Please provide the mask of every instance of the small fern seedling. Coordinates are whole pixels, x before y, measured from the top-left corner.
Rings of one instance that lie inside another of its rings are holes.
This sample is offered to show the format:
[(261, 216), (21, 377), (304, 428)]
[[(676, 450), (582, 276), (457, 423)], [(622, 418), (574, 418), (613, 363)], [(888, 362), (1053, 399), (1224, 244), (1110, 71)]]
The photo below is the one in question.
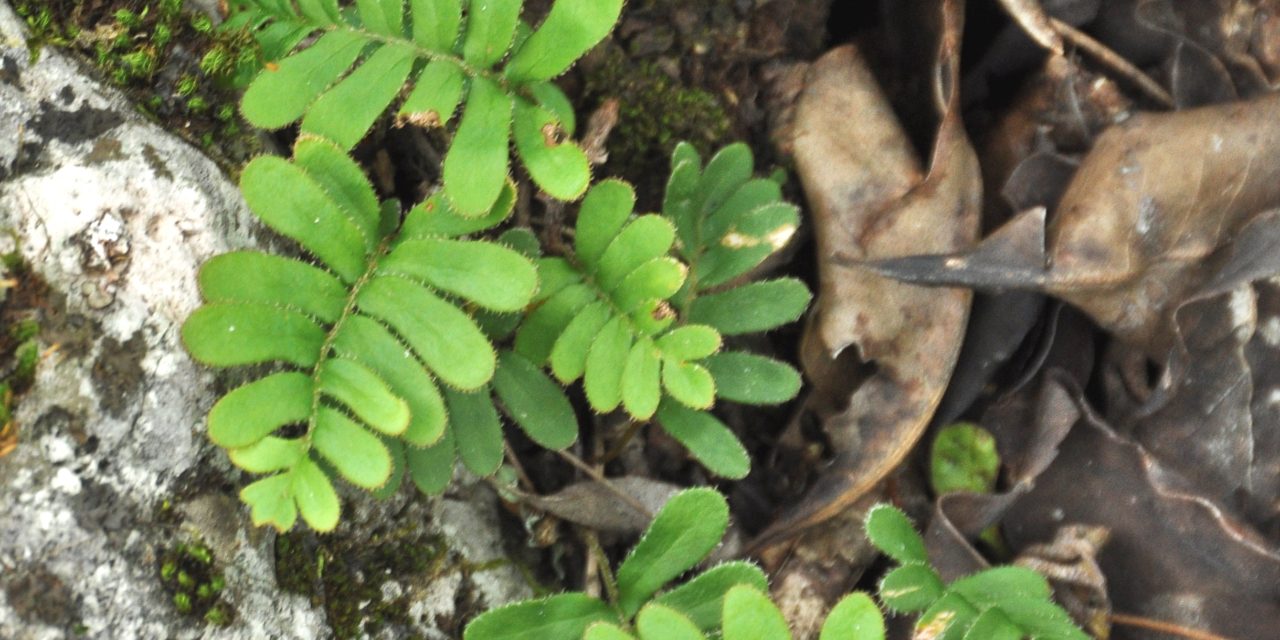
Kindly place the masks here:
[(200, 362), (221, 367), (276, 363), (284, 368), (231, 391), (214, 405), (208, 418), (208, 434), (243, 470), (267, 475), (244, 488), (240, 497), (251, 507), (254, 524), (270, 524), (283, 531), (292, 527), (298, 515), (315, 530), (330, 531), (338, 522), (341, 506), (332, 481), (335, 476), (370, 491), (394, 488), (406, 471), (423, 491), (441, 491), (451, 478), (456, 455), (477, 474), (493, 473), (502, 459), (501, 426), (490, 395), (491, 381), (510, 411), (534, 419), (517, 420), (535, 440), (552, 447), (564, 447), (576, 440), (576, 426), (546, 423), (572, 411), (558, 387), (535, 367), (508, 352), (500, 354), (463, 304), (496, 312), (516, 312), (527, 306), (537, 287), (537, 270), (527, 256), (497, 243), (465, 238), (500, 223), (511, 212), (515, 188), (508, 182), (487, 216), (462, 217), (438, 193), (410, 211), (401, 225), (398, 205), (378, 202), (370, 182), (341, 146), (307, 134), (296, 143), (293, 160), (260, 156), (243, 169), (240, 188), (252, 212), (272, 229), (297, 242), (319, 264), (253, 251), (236, 251), (210, 259), (200, 270), (199, 283), (205, 303), (186, 320), (181, 333), (189, 352)]
[[(602, 572), (606, 580), (617, 579), (607, 584), (608, 602), (575, 591), (517, 603), (481, 614), (465, 628), (463, 640), (686, 640), (792, 640), (784, 616), (768, 596), (767, 576), (755, 564), (739, 561), (723, 563), (699, 573), (682, 584), (663, 590), (671, 581), (699, 565), (721, 541), (728, 525), (728, 505), (722, 496), (710, 488), (689, 489), (671, 497), (615, 572)], [(863, 593), (846, 595), (829, 613), (819, 640), (884, 640), (884, 623), (878, 607)]]
[(637, 420), (654, 419), (713, 473), (739, 479), (750, 470), (747, 453), (732, 431), (709, 412), (718, 397), (748, 404), (777, 404), (793, 398), (800, 388), (800, 375), (785, 363), (753, 353), (723, 350), (723, 336), (762, 331), (796, 320), (809, 302), (809, 292), (799, 280), (783, 279), (728, 286), (782, 246), (798, 222), (795, 206), (782, 202), (777, 182), (751, 179), (753, 160), (745, 145), (731, 145), (715, 156), (704, 173), (691, 146), (681, 145), (676, 152), (676, 167), (664, 214), (633, 215), (635, 196), (630, 185), (613, 179), (596, 183), (583, 200), (574, 231), (572, 255), (540, 259), (538, 267), (542, 285), (533, 310), (516, 335), (515, 349), (533, 363), (546, 364), (564, 385), (581, 379), (590, 406), (601, 414), (620, 408)]
[(880, 504), (868, 512), (865, 529), (872, 544), (899, 564), (882, 578), (879, 587), (880, 599), (887, 609), (894, 612), (919, 614), (915, 627), (915, 636), (959, 640), (994, 640), (1030, 638), (1034, 640), (1088, 640), (1088, 636), (1075, 625), (1067, 612), (1051, 600), (1052, 590), (1045, 578), (1030, 569), (1014, 566), (997, 566), (945, 584), (928, 561), (923, 540), (905, 514), (892, 506)]
[(228, 28), (252, 30), (269, 65), (249, 86), (242, 101), (242, 114), (253, 125), (272, 130), (301, 120), (301, 131), (327, 138), (350, 150), (407, 86), (411, 88), (398, 111), (400, 121), (425, 126), (446, 126), (462, 104), (459, 121), (443, 166), (444, 191), (455, 210), (473, 217), (491, 210), (507, 182), (510, 142), (533, 180), (552, 197), (574, 201), (585, 192), (591, 176), (586, 154), (569, 139), (575, 131), (572, 104), (551, 81), (610, 33), (618, 18), (624, 0), (557, 0), (543, 22), (534, 30), (519, 19), (523, 0), (357, 0), (352, 7), (341, 8), (337, 0), (239, 0), (240, 11), (228, 21)]

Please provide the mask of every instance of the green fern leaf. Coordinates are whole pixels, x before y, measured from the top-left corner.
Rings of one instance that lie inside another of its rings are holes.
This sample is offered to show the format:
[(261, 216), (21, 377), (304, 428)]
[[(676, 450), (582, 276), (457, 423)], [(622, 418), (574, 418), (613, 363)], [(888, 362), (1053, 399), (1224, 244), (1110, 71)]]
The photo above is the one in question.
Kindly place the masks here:
[(635, 192), (629, 184), (618, 180), (611, 179), (596, 183), (583, 200), (575, 229), (575, 256), (584, 265), (594, 267), (630, 217), (635, 204)]
[(390, 44), (381, 47), (355, 70), (325, 93), (311, 105), (302, 121), (301, 131), (327, 138), (344, 148), (354, 147), (395, 98), (412, 70), (414, 59), (414, 48), (401, 44)]
[(446, 53), (453, 51), (459, 37), (462, 15), (462, 0), (409, 0), (410, 13), (413, 17), (413, 37), (415, 42), (431, 51)]
[(374, 434), (342, 413), (330, 407), (321, 407), (317, 414), (312, 434), (312, 444), (315, 450), (329, 463), (335, 467), (344, 478), (356, 485), (366, 489), (380, 488), (390, 476), (392, 464), (389, 451)]
[(672, 330), (661, 336), (657, 341), (657, 345), (665, 355), (678, 361), (695, 360), (706, 358), (717, 352), (720, 348), (722, 343), (721, 335), (714, 329), (705, 325), (685, 325)]
[(437, 444), (420, 448), (411, 446), (406, 448), (405, 456), (407, 470), (415, 485), (421, 492), (430, 495), (438, 495), (444, 491), (452, 479), (455, 460), (458, 456), (458, 449), (452, 434), (452, 430), (447, 425)]
[(339, 30), (327, 33), (309, 48), (280, 62), (275, 67), (264, 70), (250, 85), (242, 98), (241, 109), (246, 119), (256, 126), (271, 129), (283, 127), (301, 118), (309, 106), (356, 61), (367, 41), (355, 32)]
[(556, 199), (565, 200), (577, 200), (586, 191), (591, 175), (590, 167), (585, 152), (575, 144), (563, 140), (558, 118), (545, 108), (518, 100), (515, 105), (513, 128), (513, 135), (517, 151), (530, 175), (544, 191)]
[(490, 67), (504, 57), (513, 42), (523, 0), (484, 0), (471, 3), (466, 32), (462, 49), (464, 59), (469, 63), (482, 68)]
[(946, 593), (919, 617), (915, 626), (915, 636), (935, 638), (942, 640), (962, 640), (978, 617), (979, 612), (962, 597), (953, 593)]
[(623, 0), (560, 0), (553, 5), (546, 19), (513, 55), (506, 69), (506, 75), (516, 81), (548, 80), (565, 72), (569, 66), (607, 36), (617, 22), (623, 5)]
[(605, 622), (597, 622), (588, 628), (582, 638), (582, 640), (636, 640), (635, 637), (625, 631), (616, 625)]
[(794, 368), (783, 362), (748, 352), (730, 351), (715, 354), (708, 357), (702, 363), (712, 375), (718, 397), (735, 402), (753, 405), (767, 405), (784, 403), (797, 395), (802, 383), (801, 376)]
[(635, 337), (633, 332), (623, 316), (615, 316), (602, 327), (590, 346), (585, 363), (584, 388), (589, 402), (595, 410), (603, 413), (614, 410), (622, 402), (622, 375)]
[(714, 404), (715, 394), (715, 382), (709, 371), (697, 364), (685, 362), (669, 356), (662, 359), (662, 385), (670, 396), (686, 406), (696, 409), (708, 409)]
[(861, 592), (854, 592), (841, 599), (832, 609), (823, 625), (819, 640), (885, 640), (885, 624), (882, 613), (868, 595)]
[[(746, 145), (731, 145), (716, 153), (703, 170), (700, 156), (690, 145), (680, 144), (673, 154), (673, 168), (664, 199), (663, 214), (676, 225), (679, 254), (692, 266), (683, 288), (671, 298), (687, 322), (706, 325), (727, 336), (766, 331), (799, 319), (812, 297), (802, 282), (789, 278), (725, 286), (729, 282), (743, 276), (785, 245), (799, 222), (796, 207), (781, 201), (781, 191), (775, 180), (753, 179), (754, 161)], [(728, 400), (752, 404), (776, 404), (793, 398), (800, 388), (800, 377), (790, 366), (762, 357), (736, 352), (722, 356), (710, 355), (702, 365), (714, 380), (715, 393)]]
[(693, 622), (679, 612), (659, 604), (650, 604), (643, 607), (636, 616), (636, 628), (642, 640), (706, 640), (706, 636), (701, 631)]
[[(476, 474), (492, 473), (502, 461), (502, 432), (489, 385), (496, 372), (496, 350), (463, 304), (499, 311), (522, 310), (532, 299), (538, 284), (532, 260), (506, 246), (464, 238), (466, 233), (494, 226), (509, 214), (513, 189), (507, 184), (497, 200), (503, 209), (471, 220), (459, 215), (437, 195), (410, 212), (401, 233), (385, 233), (388, 207), (379, 204), (360, 168), (334, 143), (316, 136), (301, 137), (293, 161), (267, 157), (254, 159), (242, 172), (242, 190), (254, 214), (319, 260), (318, 264), (253, 252), (234, 252), (209, 260), (198, 280), (207, 304), (190, 315), (181, 332), (193, 357), (216, 367), (278, 362), (288, 367), (231, 391), (210, 410), (209, 434), (246, 472), (270, 474), (241, 491), (257, 523), (289, 528), (300, 515), (312, 529), (327, 531), (337, 524), (340, 508), (330, 475), (385, 496), (408, 470), (418, 487), (439, 492), (448, 481), (456, 455)], [(567, 447), (577, 432), (567, 400), (549, 403), (546, 391), (559, 391), (544, 377), (540, 386), (514, 363), (515, 384), (503, 379), (508, 407), (539, 442)], [(284, 437), (290, 425), (302, 425), (301, 433)], [(542, 414), (528, 411), (532, 402)]]
[(688, 311), (690, 320), (712, 326), (724, 335), (738, 335), (765, 331), (796, 321), (807, 307), (812, 295), (802, 282), (790, 278), (784, 278), (750, 283), (721, 292), (700, 296), (692, 301)]
[(589, 350), (604, 326), (609, 322), (612, 317), (607, 303), (603, 301), (596, 301), (584, 307), (569, 322), (555, 343), (550, 355), (551, 369), (562, 383), (569, 384), (580, 378), (584, 373)]
[(879, 585), (880, 598), (889, 609), (898, 612), (916, 612), (925, 610), (941, 597), (944, 592), (944, 586), (935, 571), (929, 565), (912, 563), (897, 567), (884, 576)]
[(781, 612), (765, 593), (750, 586), (740, 585), (729, 590), (724, 599), (723, 612), (723, 640), (791, 640), (792, 636), (786, 621)]
[(612, 292), (620, 285), (623, 279), (646, 262), (666, 255), (673, 245), (675, 237), (674, 229), (670, 222), (657, 215), (643, 215), (627, 224), (605, 250), (594, 270), (597, 281), (604, 290)]
[(633, 313), (647, 302), (668, 300), (679, 291), (687, 276), (687, 268), (675, 258), (664, 257), (654, 259), (642, 264), (630, 273), (613, 293), (613, 300), (618, 309), (626, 313)]
[(620, 566), (616, 574), (619, 593), (618, 605), (627, 616), (634, 615), (649, 598), (668, 582), (696, 565), (719, 544), (728, 524), (728, 505), (720, 494), (711, 489), (700, 488), (685, 490), (673, 496), (655, 517), (643, 536)]
[(532, 640), (581, 638), (587, 628), (598, 622), (617, 621), (617, 616), (606, 603), (581, 593), (563, 593), (535, 600), (527, 600), (487, 611), (474, 619), (466, 628), (462, 636), (464, 640)]
[(515, 194), (515, 185), (508, 180), (503, 187), (493, 209), (483, 215), (477, 217), (465, 216), (456, 211), (447, 198), (438, 192), (432, 195), (411, 210), (406, 216), (400, 231), (400, 238), (425, 238), (438, 237), (453, 238), (476, 233), (490, 229), (505, 220), (514, 206)]
[(341, 18), (340, 11), (337, 0), (298, 0), (299, 9), (305, 17), (313, 21), (321, 23), (334, 24), (338, 22)]
[(640, 337), (633, 346), (623, 369), (621, 384), (622, 403), (628, 413), (640, 420), (646, 420), (652, 417), (656, 411), (661, 398), (660, 370), (661, 354), (649, 337)]
[[(693, 259), (716, 258), (716, 242), (703, 242), (703, 227), (737, 234), (756, 211), (794, 213), (794, 208), (779, 201), (781, 191), (773, 180), (751, 179), (752, 159), (746, 147), (731, 147), (715, 157), (705, 173), (693, 148), (681, 144), (677, 149), (663, 214), (634, 216), (635, 194), (629, 184), (605, 179), (587, 191), (577, 215), (571, 256), (541, 259), (537, 265), (544, 285), (530, 314), (516, 334), (515, 350), (536, 364), (549, 364), (554, 376), (566, 385), (582, 378), (589, 405), (600, 413), (621, 407), (635, 419), (659, 418), (659, 422), (714, 472), (740, 477), (746, 473), (747, 456), (731, 431), (710, 415), (695, 410), (712, 409), (719, 389), (710, 362), (714, 362), (726, 384), (725, 398), (754, 404), (781, 403), (798, 393), (799, 377), (795, 370), (767, 358), (739, 354), (713, 361), (723, 342), (718, 324), (737, 334), (766, 330), (797, 319), (809, 301), (809, 292), (798, 280), (786, 279), (710, 292), (673, 253)], [(770, 243), (761, 254), (732, 254), (736, 265), (753, 267), (778, 248)], [(667, 425), (660, 406), (682, 405), (665, 411), (673, 424)]]
[(412, 92), (399, 110), (399, 116), (411, 123), (426, 127), (444, 126), (451, 120), (459, 105), (464, 92), (465, 74), (453, 61), (443, 60), (433, 60), (425, 66), (416, 81)]
[(762, 570), (753, 564), (739, 561), (718, 565), (659, 596), (653, 601), (681, 612), (703, 630), (709, 632), (720, 627), (725, 594), (732, 588), (739, 585), (747, 585), (761, 592), (768, 592), (767, 578)]
[(998, 609), (989, 609), (982, 612), (975, 620), (964, 636), (964, 640), (1021, 640), (1024, 636), (1021, 630), (1014, 624)]
[(500, 466), (504, 453), (501, 421), (486, 389), (469, 393), (445, 389), (445, 394), (451, 417), (451, 424), (463, 426), (453, 431), (459, 457), (467, 468), (478, 475), (485, 476), (493, 474)]
[(289, 469), (295, 466), (308, 451), (308, 443), (300, 439), (279, 438), (272, 436), (267, 436), (247, 446), (229, 450), (228, 455), (235, 465), (252, 473), (264, 474)]
[[(240, 493), (241, 500), (251, 506), (251, 518), (255, 526), (271, 525), (281, 531), (287, 531), (294, 526), (298, 513), (297, 503), (294, 496), (294, 478), (292, 473), (282, 473), (261, 479), (245, 487)], [(289, 466), (295, 470), (299, 465), (294, 464)], [(323, 517), (324, 523), (329, 520)], [(332, 520), (336, 527), (336, 519)]]
[(403, 20), (404, 0), (356, 0), (356, 4), (364, 26), (370, 30), (390, 36), (402, 36), (404, 31)]
[(664, 400), (658, 408), (656, 418), (666, 432), (678, 441), (701, 463), (715, 474), (731, 479), (739, 479), (746, 476), (750, 468), (750, 459), (744, 447), (729, 428), (709, 413), (688, 408), (679, 402)]
[(445, 192), (456, 209), (465, 215), (474, 215), (486, 212), (498, 197), (506, 178), (512, 106), (512, 98), (494, 82), (486, 78), (475, 78), (457, 133), (443, 164)]
[(439, 440), (445, 431), (447, 413), (441, 393), (433, 377), (425, 370), (405, 347), (383, 324), (363, 315), (354, 315), (347, 318), (342, 331), (335, 337), (333, 345), (335, 354), (362, 363), (388, 385), (395, 396), (404, 400), (409, 407), (410, 421), (402, 436), (404, 441), (414, 447), (427, 446)]
[[(275, 304), (295, 309), (325, 322), (335, 322), (341, 315), (346, 302), (346, 291), (343, 283), (326, 271), (297, 261), (271, 255), (248, 251), (239, 251), (216, 256), (205, 263), (198, 276), (200, 290), (204, 299), (210, 303), (240, 301), (259, 304)], [(247, 280), (238, 277), (243, 273), (256, 273), (257, 277)]]
[(905, 513), (895, 507), (885, 504), (878, 504), (866, 513), (865, 529), (870, 542), (883, 553), (902, 564), (928, 564), (928, 559), (923, 538), (918, 533)]
[[(340, 10), (333, 0), (311, 0), (297, 3), (268, 0), (249, 0), (227, 22), (234, 28), (249, 28), (262, 44), (268, 64), (248, 88), (241, 108), (248, 122), (266, 128), (279, 128), (301, 119), (303, 131), (328, 138), (344, 149), (354, 146), (405, 89), (408, 95), (397, 111), (401, 122), (424, 126), (447, 125), (460, 104), (465, 104), (452, 147), (445, 158), (444, 189), (456, 209), (467, 216), (480, 216), (492, 210), (508, 170), (513, 125), (517, 152), (537, 184), (554, 198), (575, 199), (584, 192), (591, 175), (583, 152), (574, 142), (559, 139), (574, 132), (572, 108), (560, 90), (548, 82), (608, 35), (619, 15), (622, 0), (557, 0), (543, 24), (531, 34), (521, 21), (522, 0), (492, 0), (465, 3), (458, 0), (359, 0), (353, 10)], [(308, 34), (322, 33), (313, 44), (303, 45)]]
[(325, 338), (324, 330), (307, 316), (299, 312), (262, 304), (242, 303), (216, 303), (204, 306), (191, 315), (183, 326), (183, 334), (188, 350), (197, 359), (212, 366), (235, 366), (276, 360), (302, 367), (314, 366)]
[(514, 311), (522, 309), (530, 300), (530, 294), (537, 286), (537, 269), (523, 256), (504, 247), (487, 242), (434, 238), (404, 240), (380, 263), (379, 274), (407, 276), (427, 283), (439, 290), (448, 292), (492, 311)]
[(571, 405), (561, 389), (536, 366), (519, 354), (505, 350), (499, 357), (499, 364), (494, 380), (494, 389), (514, 421), (538, 444), (549, 449), (561, 449), (569, 446), (577, 439), (578, 425)]
[[(568, 324), (572, 321), (589, 305), (597, 301), (596, 292), (587, 284), (573, 284), (560, 288), (556, 293), (540, 303), (526, 319), (516, 334), (515, 349), (531, 361), (538, 363), (546, 362), (552, 355), (555, 344), (565, 331)], [(540, 270), (544, 281), (548, 278), (546, 270)], [(540, 268), (549, 263), (545, 260), (539, 263)], [(574, 273), (575, 277), (581, 279), (580, 274)], [(585, 351), (582, 356), (585, 363)]]
[(392, 393), (391, 389), (372, 371), (353, 361), (335, 358), (323, 362), (317, 369), (315, 380), (319, 392), (349, 407), (354, 414), (372, 428), (388, 435), (400, 435), (407, 428), (411, 412), (407, 403)]
[(306, 420), (311, 412), (314, 393), (314, 383), (311, 377), (298, 372), (283, 372), (273, 374), (233, 390), (214, 406), (209, 415), (208, 422), (209, 437), (215, 444), (228, 449), (249, 446), (286, 425)]

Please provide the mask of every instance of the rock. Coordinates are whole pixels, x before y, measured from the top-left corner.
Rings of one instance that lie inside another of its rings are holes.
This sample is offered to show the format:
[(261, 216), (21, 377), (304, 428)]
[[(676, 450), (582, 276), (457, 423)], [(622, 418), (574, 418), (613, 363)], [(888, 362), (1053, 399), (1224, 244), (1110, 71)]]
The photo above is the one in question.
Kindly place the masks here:
[[(17, 405), (18, 445), (0, 464), (0, 638), (19, 640), (63, 638), (332, 638), (330, 613), (316, 597), (278, 588), (275, 532), (253, 528), (235, 494), (247, 481), (204, 436), (205, 415), (213, 402), (235, 379), (194, 364), (181, 345), (178, 327), (199, 300), (194, 276), (204, 259), (229, 249), (256, 245), (263, 231), (250, 217), (235, 187), (206, 156), (143, 119), (123, 96), (95, 82), (80, 64), (49, 47), (31, 64), (21, 24), (7, 2), (0, 2), (0, 232), (0, 252), (17, 251), (35, 274), (21, 280), (29, 295), (10, 294), (5, 305), (27, 298), (38, 315), (42, 348), (56, 346), (38, 365), (34, 384)], [(352, 518), (331, 538), (358, 542), (389, 526), (414, 539), (437, 539), (454, 566), (470, 567), (497, 560), (498, 569), (401, 576), (383, 591), (421, 616), (410, 624), (385, 627), (378, 637), (451, 637), (467, 607), (495, 606), (530, 593), (518, 570), (505, 565), (494, 494), (472, 479), (444, 499), (426, 500), (407, 487), (386, 503), (352, 494)], [(180, 613), (160, 566), (179, 544), (197, 544), (226, 582), (220, 601), (231, 616), (224, 626)]]

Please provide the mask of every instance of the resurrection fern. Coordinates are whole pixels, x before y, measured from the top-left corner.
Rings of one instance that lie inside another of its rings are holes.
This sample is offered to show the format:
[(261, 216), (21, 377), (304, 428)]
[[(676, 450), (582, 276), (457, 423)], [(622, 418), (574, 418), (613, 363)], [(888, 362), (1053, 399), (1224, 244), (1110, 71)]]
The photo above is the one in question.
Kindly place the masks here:
[[(706, 488), (686, 490), (670, 498), (616, 572), (602, 571), (608, 602), (576, 591), (520, 602), (482, 614), (466, 627), (463, 640), (541, 640), (548, 637), (574, 640), (792, 640), (785, 617), (768, 596), (767, 578), (759, 568), (748, 562), (728, 562), (703, 571), (682, 584), (663, 591), (664, 586), (701, 563), (720, 542), (728, 525), (728, 507), (721, 494)], [(1088, 640), (1064, 611), (1049, 599), (1050, 587), (1043, 577), (1028, 569), (1006, 566), (992, 568), (944, 585), (926, 559), (923, 541), (903, 512), (888, 505), (877, 505), (868, 515), (865, 529), (874, 546), (903, 564), (886, 575), (880, 586), (880, 598), (888, 609), (901, 612), (922, 612), (912, 637), (964, 640), (1016, 640), (1021, 639)], [(855, 592), (844, 597), (828, 614), (818, 640), (885, 640), (885, 623), (881, 611), (867, 594)]]
[(746, 145), (730, 145), (715, 156), (703, 172), (693, 147), (683, 144), (676, 150), (674, 170), (663, 214), (633, 215), (634, 193), (628, 184), (610, 179), (592, 186), (579, 209), (571, 256), (542, 258), (537, 265), (542, 285), (535, 301), (538, 305), (516, 335), (515, 350), (532, 362), (549, 364), (553, 375), (566, 385), (581, 378), (590, 407), (603, 414), (621, 407), (636, 420), (656, 421), (713, 472), (732, 479), (745, 476), (750, 467), (747, 454), (731, 430), (708, 412), (718, 398), (752, 404), (776, 404), (793, 398), (800, 386), (800, 375), (786, 363), (743, 351), (722, 351), (723, 336), (762, 331), (796, 320), (810, 300), (807, 288), (794, 278), (730, 286), (724, 284), (743, 275), (787, 242), (799, 219), (795, 207), (782, 201), (777, 182), (752, 178), (753, 160)]
[[(511, 211), (515, 191), (508, 182), (488, 215), (478, 218), (461, 217), (438, 193), (408, 213), (401, 225), (398, 206), (378, 202), (369, 181), (341, 147), (307, 134), (296, 143), (293, 160), (262, 156), (244, 167), (240, 187), (250, 208), (266, 225), (297, 242), (318, 264), (252, 251), (231, 252), (208, 260), (198, 279), (205, 304), (190, 316), (181, 330), (188, 349), (197, 360), (218, 367), (276, 363), (284, 367), (228, 393), (212, 407), (207, 425), (211, 440), (228, 450), (233, 463), (249, 472), (269, 475), (245, 487), (240, 497), (252, 507), (253, 522), (287, 530), (299, 514), (315, 530), (332, 530), (341, 510), (331, 478), (335, 475), (369, 491), (396, 485), (406, 468), (423, 491), (441, 491), (451, 476), (456, 450), (466, 464), (481, 475), (495, 471), (501, 457), (501, 427), (487, 387), (496, 376), (507, 386), (530, 390), (510, 402), (518, 408), (536, 391), (542, 413), (568, 410), (568, 402), (548, 378), (509, 352), (499, 355), (484, 332), (460, 304), (498, 312), (518, 311), (528, 304), (538, 286), (534, 263), (516, 251), (492, 242), (464, 238), (500, 223)], [(565, 447), (576, 438), (576, 428), (559, 427), (530, 435), (549, 446)], [(497, 441), (497, 459), (488, 452)]]
[(240, 0), (241, 11), (229, 20), (228, 28), (253, 30), (269, 63), (246, 90), (241, 109), (249, 123), (271, 130), (301, 120), (301, 131), (330, 139), (346, 150), (354, 146), (407, 87), (411, 89), (397, 111), (401, 121), (426, 126), (446, 126), (463, 104), (443, 169), (444, 191), (456, 210), (469, 217), (491, 210), (506, 184), (511, 142), (532, 179), (553, 198), (576, 201), (591, 180), (586, 154), (570, 140), (576, 124), (569, 100), (551, 81), (607, 35), (619, 17), (623, 0), (557, 0), (536, 30), (520, 21), (522, 0), (358, 0), (344, 9), (335, 0)]

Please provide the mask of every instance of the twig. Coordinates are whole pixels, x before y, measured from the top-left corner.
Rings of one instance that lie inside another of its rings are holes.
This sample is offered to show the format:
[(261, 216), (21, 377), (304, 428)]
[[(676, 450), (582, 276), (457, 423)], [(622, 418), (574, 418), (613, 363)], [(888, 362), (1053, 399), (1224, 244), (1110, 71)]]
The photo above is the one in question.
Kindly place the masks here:
[(569, 452), (561, 450), (556, 450), (557, 455), (586, 474), (622, 500), (638, 512), (648, 518), (653, 518), (653, 513), (634, 497), (618, 488), (597, 470)]
[(1109, 616), (1112, 623), (1116, 625), (1135, 627), (1172, 635), (1193, 640), (1232, 640), (1229, 638), (1209, 632), (1193, 629), (1176, 624), (1135, 615), (1113, 612)]
[(504, 439), (504, 450), (509, 463), (514, 470), (520, 483), (530, 491), (536, 492), (536, 486), (521, 464), (516, 454), (508, 441)]
[(595, 531), (584, 526), (581, 530), (589, 549), (589, 557), (594, 559), (596, 567), (599, 573), (600, 579), (604, 586), (608, 600), (614, 607), (619, 607), (619, 593), (617, 583), (608, 558), (605, 554)]
[(612, 461), (618, 457), (626, 446), (646, 423), (646, 421), (632, 420), (619, 441), (595, 463), (598, 465), (604, 465)]
[(1151, 98), (1166, 108), (1174, 108), (1175, 104), (1172, 96), (1150, 77), (1137, 67), (1105, 45), (1087, 34), (1060, 20), (1051, 17), (1050, 21), (1053, 27), (1068, 41), (1093, 56), (1099, 63), (1125, 78), (1134, 84)]

